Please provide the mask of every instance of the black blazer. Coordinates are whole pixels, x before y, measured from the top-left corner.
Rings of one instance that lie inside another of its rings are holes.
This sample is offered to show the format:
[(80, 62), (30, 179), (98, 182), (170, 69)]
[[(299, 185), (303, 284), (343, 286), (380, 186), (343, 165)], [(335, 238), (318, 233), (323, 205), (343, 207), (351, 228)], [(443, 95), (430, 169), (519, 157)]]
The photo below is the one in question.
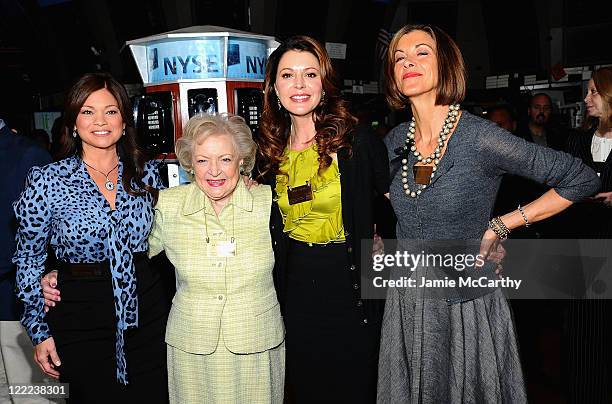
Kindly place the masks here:
[[(374, 135), (367, 126), (358, 126), (354, 131), (352, 150), (351, 156), (345, 148), (337, 152), (340, 175), (342, 212), (346, 243), (350, 266), (346, 270), (350, 272), (350, 280), (356, 296), (356, 309), (362, 312), (364, 323), (381, 323), (384, 300), (361, 300), (361, 239), (373, 239), (373, 200), (376, 195), (385, 194), (389, 189), (389, 166), (386, 148), (382, 141)], [(287, 255), (289, 238), (283, 231), (284, 227), (278, 204), (273, 202), (270, 224), (275, 258), (274, 278), (279, 302), (284, 306)], [(274, 193), (276, 182), (276, 175), (269, 175), (264, 178), (264, 182), (271, 186)], [(371, 272), (371, 266), (365, 270)]]
[[(575, 238), (612, 238), (612, 215), (610, 208), (605, 206), (600, 203), (586, 201), (572, 205), (562, 217), (566, 220), (566, 228), (571, 231), (571, 236)], [(594, 131), (585, 132), (577, 131), (570, 135), (568, 141), (568, 147), (567, 151), (571, 154), (579, 158), (587, 165), (600, 173), (601, 186), (598, 192), (608, 192), (612, 191), (612, 153), (609, 155), (604, 163), (595, 163), (592, 158), (591, 147)]]
[(568, 147), (567, 151), (571, 154), (581, 159), (584, 163), (598, 172), (599, 172), (598, 168), (601, 168), (600, 176), (601, 184), (601, 189), (597, 192), (608, 192), (612, 191), (612, 152), (607, 158), (604, 164), (599, 167), (593, 160), (591, 151), (591, 147), (594, 131), (588, 132), (575, 132), (570, 135), (568, 141)]

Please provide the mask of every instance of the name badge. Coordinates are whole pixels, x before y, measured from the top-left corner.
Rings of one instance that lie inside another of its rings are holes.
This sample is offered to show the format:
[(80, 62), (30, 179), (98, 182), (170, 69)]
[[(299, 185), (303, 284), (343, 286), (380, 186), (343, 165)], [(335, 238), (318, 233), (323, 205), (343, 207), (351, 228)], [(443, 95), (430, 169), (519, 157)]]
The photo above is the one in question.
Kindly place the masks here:
[(289, 204), (292, 205), (308, 201), (313, 199), (311, 185), (307, 182), (306, 184), (301, 186), (295, 187), (288, 187), (288, 192), (287, 190)]
[(206, 249), (207, 257), (234, 257), (236, 254), (236, 243), (234, 237), (230, 240), (210, 240), (207, 244)]

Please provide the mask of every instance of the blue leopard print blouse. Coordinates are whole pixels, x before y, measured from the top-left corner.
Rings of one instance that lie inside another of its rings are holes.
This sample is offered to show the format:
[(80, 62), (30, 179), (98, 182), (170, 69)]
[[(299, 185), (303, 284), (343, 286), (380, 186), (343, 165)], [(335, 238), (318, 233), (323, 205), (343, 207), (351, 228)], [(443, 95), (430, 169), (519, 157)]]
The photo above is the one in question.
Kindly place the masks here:
[[(32, 168), (28, 175), (25, 189), (13, 206), (18, 220), (17, 246), (13, 261), (17, 267), (17, 281), (18, 293), (25, 306), (22, 322), (34, 344), (39, 344), (52, 335), (45, 321), (44, 302), (40, 281), (44, 268), (49, 242), (59, 260), (74, 263), (91, 263), (109, 260), (111, 272), (117, 323), (116, 343), (117, 361), (117, 377), (120, 382), (127, 384), (127, 375), (124, 348), (123, 330), (138, 326), (138, 306), (134, 265), (131, 254), (148, 250), (147, 238), (150, 232), (154, 214), (151, 195), (141, 196), (131, 196), (125, 191), (121, 182), (123, 165), (119, 161), (115, 210), (112, 209), (91, 178), (80, 157), (75, 156), (45, 166)], [(156, 163), (150, 162), (145, 165), (144, 183), (157, 188), (162, 187)]]

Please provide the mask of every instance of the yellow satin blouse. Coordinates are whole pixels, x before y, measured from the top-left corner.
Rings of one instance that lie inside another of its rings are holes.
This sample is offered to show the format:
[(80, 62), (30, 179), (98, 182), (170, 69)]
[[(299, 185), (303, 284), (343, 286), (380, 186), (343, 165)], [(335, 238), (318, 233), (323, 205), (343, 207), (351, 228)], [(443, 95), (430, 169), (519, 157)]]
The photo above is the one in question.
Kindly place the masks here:
[[(280, 174), (276, 178), (276, 188), (277, 200), (284, 222), (284, 230), (292, 239), (308, 243), (321, 244), (345, 241), (342, 217), (340, 174), (337, 161), (333, 160), (329, 168), (321, 175), (316, 174), (319, 166), (316, 144), (301, 151), (285, 150), (285, 159), (279, 167)], [(287, 187), (295, 187), (305, 185), (308, 181), (311, 185), (313, 198), (312, 200), (290, 205), (287, 191)]]

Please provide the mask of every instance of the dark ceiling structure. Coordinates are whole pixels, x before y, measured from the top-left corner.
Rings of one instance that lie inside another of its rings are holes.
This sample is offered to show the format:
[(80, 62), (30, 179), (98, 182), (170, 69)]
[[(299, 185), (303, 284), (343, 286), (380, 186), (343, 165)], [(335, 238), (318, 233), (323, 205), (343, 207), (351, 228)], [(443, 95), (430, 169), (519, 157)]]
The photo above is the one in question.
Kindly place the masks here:
[[(377, 34), (381, 28), (391, 30), (409, 22), (424, 22), (438, 25), (456, 38), (468, 38), (461, 42), (474, 83), (486, 75), (517, 71), (545, 71), (558, 61), (566, 65), (612, 63), (611, 47), (603, 45), (612, 35), (612, 18), (609, 13), (598, 10), (604, 3), (593, 0), (558, 0), (495, 2), (482, 0), (446, 1), (406, 0), (345, 0), (300, 2), (277, 0), (161, 0), (139, 1), (101, 0), (0, 0), (0, 84), (3, 96), (0, 100), (0, 111), (29, 111), (60, 108), (62, 94), (74, 78), (85, 72), (100, 69), (107, 70), (126, 83), (140, 83), (130, 51), (123, 45), (129, 40), (194, 25), (215, 25), (273, 35), (281, 39), (292, 34), (308, 34), (322, 41), (347, 43), (347, 59), (334, 61), (342, 77), (360, 80), (379, 80), (380, 62), (376, 57)], [(553, 61), (554, 47), (561, 47), (562, 60)], [(480, 20), (483, 26), (482, 34), (474, 32)], [(550, 35), (556, 29), (561, 30), (561, 39)]]

